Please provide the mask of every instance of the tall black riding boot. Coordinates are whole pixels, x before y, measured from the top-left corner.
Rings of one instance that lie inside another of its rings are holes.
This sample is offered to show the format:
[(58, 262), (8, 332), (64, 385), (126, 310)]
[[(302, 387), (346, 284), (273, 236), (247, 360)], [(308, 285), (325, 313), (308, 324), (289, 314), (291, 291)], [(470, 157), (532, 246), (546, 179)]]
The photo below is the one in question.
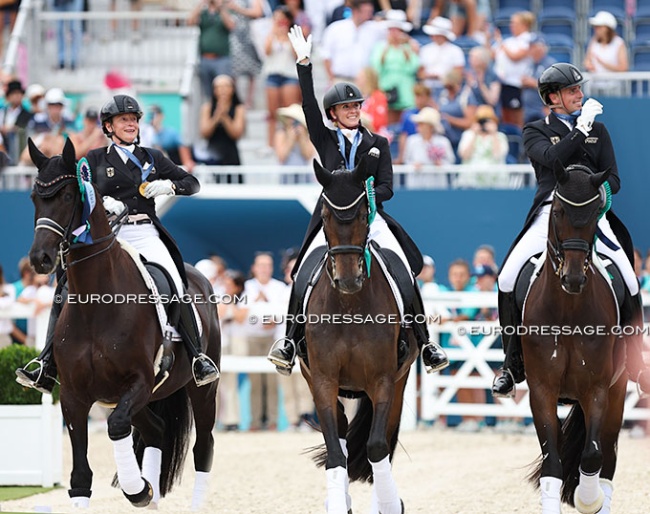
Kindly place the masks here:
[(212, 359), (202, 352), (200, 335), (199, 337), (199, 331), (193, 311), (191, 302), (182, 301), (180, 304), (180, 317), (178, 325), (178, 330), (182, 338), (189, 356), (192, 360), (192, 372), (197, 386), (202, 386), (215, 381), (219, 378), (220, 373), (216, 365)]
[[(55, 298), (60, 298), (61, 300), (52, 304), (51, 308), (44, 348), (39, 356), (31, 361), (25, 367), (16, 369), (16, 381), (21, 385), (34, 388), (43, 393), (51, 394), (56, 384), (57, 369), (53, 354), (54, 330), (62, 309), (63, 304), (67, 299), (68, 292), (67, 281), (64, 275), (58, 283), (55, 292)], [(36, 368), (30, 371), (26, 369), (32, 364), (37, 364)]]
[(626, 347), (626, 367), (630, 379), (635, 382), (642, 393), (650, 394), (650, 371), (644, 361), (643, 356), (643, 330), (644, 324), (642, 299), (640, 291), (636, 296), (631, 296), (626, 286), (626, 293), (620, 314), (622, 327), (633, 327), (636, 331), (632, 334), (624, 336)]
[(273, 363), (280, 374), (287, 376), (291, 374), (294, 364), (297, 352), (297, 346), (305, 336), (305, 332), (304, 323), (298, 322), (297, 318), (301, 313), (301, 309), (304, 297), (306, 291), (296, 291), (296, 283), (294, 282), (291, 291), (286, 322), (286, 326), (285, 337), (281, 338), (274, 342), (268, 354), (267, 359)]
[(517, 307), (514, 293), (505, 293), (499, 290), (498, 297), (499, 323), (500, 321), (502, 343), (505, 353), (505, 357), (501, 375), (495, 378), (492, 388), (493, 395), (497, 397), (514, 397), (515, 393), (515, 384), (525, 380), (525, 375), (522, 351), (520, 338), (516, 333), (517, 328), (521, 323), (521, 316)]
[(416, 281), (414, 281), (414, 287), (415, 291), (412, 308), (414, 316), (413, 327), (415, 331), (418, 344), (421, 348), (422, 359), (427, 373), (433, 373), (441, 370), (449, 366), (449, 360), (442, 348), (430, 340), (426, 316), (419, 287)]

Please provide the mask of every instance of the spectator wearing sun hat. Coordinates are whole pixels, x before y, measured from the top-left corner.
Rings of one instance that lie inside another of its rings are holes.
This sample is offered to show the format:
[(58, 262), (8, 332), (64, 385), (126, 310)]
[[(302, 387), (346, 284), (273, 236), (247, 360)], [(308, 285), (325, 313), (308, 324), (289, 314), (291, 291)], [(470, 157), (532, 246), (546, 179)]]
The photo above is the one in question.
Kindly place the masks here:
[(20, 139), (25, 140), (24, 131), (33, 115), (24, 107), (22, 102), (25, 92), (19, 80), (12, 80), (6, 85), (5, 96), (5, 104), (0, 110), (0, 132), (2, 136), (7, 153), (12, 163), (17, 163), (22, 147)]
[(29, 135), (50, 132), (55, 132), (59, 134), (63, 134), (74, 129), (74, 120), (65, 112), (65, 108), (68, 102), (63, 91), (57, 87), (48, 89), (44, 97), (46, 108), (45, 112), (36, 113), (28, 126), (28, 131)]
[(416, 114), (411, 117), (417, 128), (417, 133), (407, 137), (404, 153), (404, 164), (413, 165), (413, 172), (406, 177), (406, 186), (413, 187), (445, 188), (449, 185), (447, 175), (435, 174), (422, 174), (422, 166), (443, 166), (455, 163), (455, 155), (450, 141), (444, 134), (444, 130), (439, 112), (431, 107), (424, 107)]
[[(584, 66), (587, 71), (596, 75), (605, 72), (624, 72), (629, 70), (628, 49), (626, 42), (616, 33), (617, 21), (612, 13), (605, 11), (598, 11), (595, 16), (589, 18), (589, 23), (593, 28), (594, 33), (588, 45), (584, 61)], [(621, 91), (621, 82), (594, 78), (590, 84), (590, 90), (592, 95), (618, 95)]]
[(378, 43), (374, 46), (371, 56), (370, 63), (377, 73), (380, 89), (386, 93), (388, 102), (388, 121), (389, 125), (397, 123), (403, 110), (414, 106), (415, 102), (413, 87), (416, 82), (416, 73), (420, 66), (417, 44), (411, 43), (408, 33), (412, 28), (412, 24), (407, 21), (405, 11), (392, 9), (387, 11), (383, 23), (388, 31), (386, 40)]
[(419, 53), (420, 61), (420, 68), (417, 76), (432, 90), (432, 94), (435, 99), (443, 88), (443, 79), (450, 71), (455, 69), (462, 73), (466, 63), (465, 55), (462, 49), (452, 42), (457, 38), (452, 30), (452, 24), (449, 19), (438, 16), (429, 21), (422, 29), (427, 34), (431, 37), (432, 42), (422, 46)]
[[(315, 148), (309, 139), (304, 112), (300, 104), (295, 103), (286, 107), (278, 108), (277, 113), (278, 122), (275, 134), (273, 147), (279, 164), (287, 166), (308, 166), (317, 155)], [(293, 177), (284, 177), (294, 183), (304, 183), (310, 181), (311, 173), (297, 174)]]
[[(506, 158), (509, 148), (507, 137), (504, 133), (498, 131), (498, 119), (492, 106), (484, 104), (477, 107), (474, 117), (474, 122), (471, 127), (463, 132), (458, 148), (458, 152), (462, 164), (475, 165), (485, 165), (506, 164)], [(501, 173), (481, 173), (479, 174), (461, 174), (458, 179), (458, 185), (462, 187), (506, 187), (508, 183), (508, 175)]]

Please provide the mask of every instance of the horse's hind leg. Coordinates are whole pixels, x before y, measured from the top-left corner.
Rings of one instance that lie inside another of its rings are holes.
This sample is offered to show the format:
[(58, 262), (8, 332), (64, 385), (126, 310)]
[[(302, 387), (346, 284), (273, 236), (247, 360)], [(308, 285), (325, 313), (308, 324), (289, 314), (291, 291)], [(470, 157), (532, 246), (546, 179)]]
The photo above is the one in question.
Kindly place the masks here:
[(188, 385), (187, 389), (190, 399), (194, 416), (196, 432), (196, 439), (193, 449), (195, 472), (195, 479), (191, 507), (192, 511), (199, 510), (203, 504), (208, 490), (208, 479), (212, 466), (214, 450), (214, 440), (212, 432), (216, 421), (216, 398), (218, 381), (197, 388), (192, 382)]
[(133, 418), (133, 424), (137, 429), (140, 437), (145, 446), (142, 461), (142, 476), (151, 486), (153, 491), (152, 504), (156, 507), (160, 500), (160, 479), (162, 460), (163, 434), (165, 427), (165, 423), (163, 419), (155, 413), (147, 406), (137, 413)]
[(62, 412), (67, 426), (72, 448), (73, 459), (69, 493), (73, 507), (88, 508), (89, 504), (93, 474), (87, 459), (88, 443), (88, 416), (91, 405), (71, 398), (69, 393), (62, 388), (61, 397)]

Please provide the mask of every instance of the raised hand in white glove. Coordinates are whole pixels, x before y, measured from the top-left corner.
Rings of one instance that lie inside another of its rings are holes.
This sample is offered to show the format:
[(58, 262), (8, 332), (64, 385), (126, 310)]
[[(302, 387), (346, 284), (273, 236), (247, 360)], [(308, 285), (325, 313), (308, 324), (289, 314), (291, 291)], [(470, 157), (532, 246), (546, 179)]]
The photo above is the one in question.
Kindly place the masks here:
[(111, 214), (118, 216), (127, 208), (124, 203), (109, 196), (104, 196), (102, 199), (105, 211)]
[(304, 59), (309, 59), (310, 57), (312, 46), (312, 36), (311, 34), (305, 39), (302, 29), (299, 25), (295, 25), (289, 29), (288, 37), (296, 54), (297, 58), (296, 62), (300, 62)]
[(158, 196), (165, 195), (174, 195), (175, 191), (173, 187), (173, 183), (168, 179), (163, 180), (155, 180), (151, 182), (145, 187), (144, 192), (144, 196), (147, 198), (154, 198)]
[(576, 128), (582, 132), (586, 136), (588, 135), (592, 128), (594, 120), (596, 116), (603, 113), (603, 106), (597, 100), (590, 98), (584, 104), (580, 115), (576, 121)]

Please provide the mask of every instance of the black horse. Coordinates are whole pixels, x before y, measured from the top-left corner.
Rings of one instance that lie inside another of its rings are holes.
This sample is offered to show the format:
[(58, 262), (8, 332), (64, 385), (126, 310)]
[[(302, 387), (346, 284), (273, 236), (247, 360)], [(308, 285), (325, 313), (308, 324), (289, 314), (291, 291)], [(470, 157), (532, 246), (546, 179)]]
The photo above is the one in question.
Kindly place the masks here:
[[(110, 298), (138, 298), (149, 297), (150, 293), (132, 257), (123, 248), (110, 228), (99, 194), (89, 182), (84, 186), (93, 188), (97, 204), (88, 217), (92, 244), (74, 243), (72, 231), (82, 224), (81, 188), (76, 169), (74, 145), (67, 139), (62, 155), (46, 158), (29, 139), (30, 156), (39, 169), (32, 197), (35, 208), (35, 236), (29, 255), (33, 267), (40, 273), (52, 273), (61, 257), (66, 262), (69, 297), (86, 298), (105, 298), (102, 302), (69, 302), (64, 305), (55, 330), (54, 352), (61, 383), (60, 395), (62, 408), (72, 445), (73, 461), (69, 494), (75, 506), (88, 506), (91, 493), (92, 473), (87, 458), (88, 440), (87, 421), (90, 408), (96, 401), (114, 408), (108, 419), (108, 432), (115, 445), (118, 479), (125, 494), (134, 505), (144, 506), (166, 494), (181, 475), (193, 419), (196, 426), (194, 453), (195, 468), (197, 472), (194, 501), (197, 507), (205, 493), (206, 479), (212, 465), (214, 443), (212, 433), (215, 421), (215, 401), (218, 381), (198, 388), (192, 377), (191, 364), (185, 352), (179, 351), (169, 377), (154, 393), (154, 360), (163, 340), (155, 305), (151, 303), (111, 302)], [(218, 364), (220, 360), (220, 335), (216, 305), (206, 302), (197, 306), (202, 323), (204, 352)], [(190, 294), (209, 299), (212, 289), (206, 278), (191, 266), (186, 265)]]

